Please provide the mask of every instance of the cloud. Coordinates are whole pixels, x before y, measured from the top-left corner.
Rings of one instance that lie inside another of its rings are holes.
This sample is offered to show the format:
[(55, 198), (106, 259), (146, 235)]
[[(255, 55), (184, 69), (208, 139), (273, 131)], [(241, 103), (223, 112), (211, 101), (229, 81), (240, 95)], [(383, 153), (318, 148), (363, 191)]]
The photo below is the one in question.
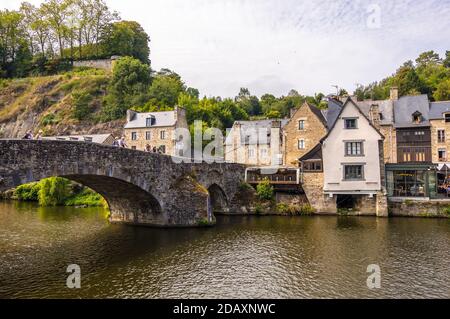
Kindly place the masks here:
[[(110, 6), (120, 12), (124, 19), (136, 20), (142, 24), (151, 37), (151, 53), (152, 67), (156, 69), (167, 67), (179, 73), (189, 86), (196, 87), (206, 96), (235, 96), (241, 86), (247, 86), (253, 94), (261, 94), (265, 91), (277, 94), (287, 94), (291, 88), (303, 94), (313, 94), (320, 91), (326, 94), (335, 90), (330, 86), (336, 84), (350, 91), (354, 89), (356, 83), (366, 84), (391, 74), (404, 61), (415, 58), (420, 52), (433, 49), (443, 54), (448, 47), (450, 35), (450, 0), (429, 0), (425, 1), (401, 0), (325, 0), (321, 1), (301, 0), (151, 0), (106, 0)], [(367, 22), (372, 12), (367, 12), (374, 4), (379, 8), (380, 28), (370, 28)], [(19, 1), (7, 0), (7, 6), (19, 7)]]

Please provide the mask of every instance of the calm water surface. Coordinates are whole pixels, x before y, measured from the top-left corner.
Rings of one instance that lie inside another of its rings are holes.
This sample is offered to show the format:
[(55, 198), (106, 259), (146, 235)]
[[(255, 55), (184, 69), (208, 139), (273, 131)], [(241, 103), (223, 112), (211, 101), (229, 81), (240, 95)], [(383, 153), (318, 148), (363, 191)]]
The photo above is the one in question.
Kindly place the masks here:
[[(0, 298), (26, 297), (37, 298), (57, 297), (70, 298), (88, 297), (97, 298), (303, 298), (385, 297), (400, 298), (450, 298), (450, 220), (424, 219), (385, 219), (350, 217), (218, 217), (218, 226), (206, 229), (156, 229), (108, 224), (104, 209), (40, 208), (32, 204), (0, 202)], [(369, 264), (379, 264), (382, 271), (382, 289), (370, 291), (366, 285), (366, 269)], [(82, 288), (78, 290), (66, 289), (66, 267), (70, 264), (79, 264), (82, 272)]]

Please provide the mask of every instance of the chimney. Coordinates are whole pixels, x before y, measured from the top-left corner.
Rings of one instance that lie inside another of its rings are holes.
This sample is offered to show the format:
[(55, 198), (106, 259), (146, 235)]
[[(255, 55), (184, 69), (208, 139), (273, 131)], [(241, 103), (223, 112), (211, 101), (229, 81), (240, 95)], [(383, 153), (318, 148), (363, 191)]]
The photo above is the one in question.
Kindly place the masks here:
[(379, 105), (377, 104), (372, 104), (370, 108), (370, 119), (372, 123), (375, 127), (379, 128), (380, 124), (381, 118), (379, 107)]
[(399, 96), (399, 88), (397, 87), (391, 87), (390, 92), (390, 100), (395, 101), (393, 100), (398, 100)]
[(175, 122), (177, 122), (181, 119), (185, 118), (186, 114), (185, 115), (185, 110), (184, 108), (179, 106), (175, 106), (174, 110)]
[(127, 110), (126, 116), (127, 120), (127, 122), (129, 122), (133, 120), (134, 120), (134, 119), (136, 115), (138, 113), (132, 110)]

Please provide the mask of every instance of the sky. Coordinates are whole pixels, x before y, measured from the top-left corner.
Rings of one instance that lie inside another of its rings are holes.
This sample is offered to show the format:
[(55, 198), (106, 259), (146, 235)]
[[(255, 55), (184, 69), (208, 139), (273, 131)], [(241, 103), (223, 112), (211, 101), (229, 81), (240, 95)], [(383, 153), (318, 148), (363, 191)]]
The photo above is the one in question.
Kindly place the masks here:
[[(241, 87), (247, 87), (252, 94), (259, 96), (268, 92), (277, 96), (286, 95), (293, 88), (301, 94), (310, 95), (319, 92), (327, 94), (336, 92), (333, 84), (352, 92), (358, 84), (368, 84), (390, 75), (407, 60), (413, 60), (423, 51), (434, 50), (443, 56), (446, 50), (450, 50), (450, 0), (269, 0), (105, 0), (110, 8), (119, 12), (123, 20), (137, 20), (150, 36), (152, 69), (168, 68), (181, 75), (187, 86), (199, 88), (201, 95), (229, 97), (236, 96)], [(0, 8), (17, 9), (20, 5), (21, 0), (1, 0)], [(42, 0), (28, 0), (34, 4), (39, 4)]]

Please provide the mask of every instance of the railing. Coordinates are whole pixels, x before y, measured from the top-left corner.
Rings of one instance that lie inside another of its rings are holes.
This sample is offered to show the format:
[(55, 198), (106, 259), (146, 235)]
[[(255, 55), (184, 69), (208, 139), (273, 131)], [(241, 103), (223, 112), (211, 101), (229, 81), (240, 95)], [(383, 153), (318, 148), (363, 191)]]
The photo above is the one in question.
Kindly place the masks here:
[(301, 182), (300, 169), (279, 169), (276, 173), (268, 174), (263, 174), (261, 169), (248, 169), (246, 173), (246, 182), (250, 184), (258, 184), (267, 179), (269, 180), (270, 184), (279, 185), (299, 185)]

